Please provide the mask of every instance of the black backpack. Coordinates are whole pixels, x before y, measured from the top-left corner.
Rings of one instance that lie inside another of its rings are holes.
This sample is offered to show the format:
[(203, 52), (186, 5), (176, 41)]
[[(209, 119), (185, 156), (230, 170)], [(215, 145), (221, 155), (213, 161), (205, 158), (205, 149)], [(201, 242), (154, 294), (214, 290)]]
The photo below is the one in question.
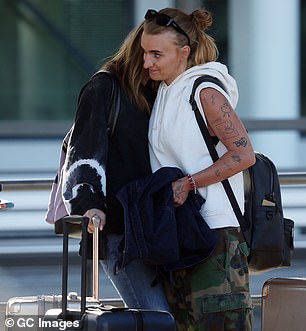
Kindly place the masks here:
[[(228, 180), (224, 180), (222, 183), (230, 201), (250, 250), (248, 259), (249, 263), (249, 270), (253, 272), (261, 272), (280, 267), (290, 266), (293, 247), (293, 233), (294, 223), (291, 219), (284, 218), (279, 180), (276, 168), (273, 162), (266, 156), (259, 153), (255, 153), (256, 159), (256, 163), (252, 166), (244, 171), (245, 199), (245, 211), (243, 216)], [(219, 158), (209, 133), (205, 122), (200, 112), (194, 99), (194, 96), (197, 86), (203, 82), (211, 82), (226, 90), (219, 80), (211, 76), (204, 75), (200, 77), (195, 81), (190, 98), (190, 102), (202, 134), (209, 151), (214, 162)]]
[(278, 174), (274, 163), (266, 156), (256, 152), (256, 163), (251, 167), (244, 171), (245, 195), (245, 208), (244, 217), (248, 224), (249, 228), (247, 233), (248, 237), (247, 241), (251, 249), (252, 254), (249, 260), (249, 266), (251, 271), (264, 271), (273, 268), (281, 267), (290, 265), (293, 248), (293, 233), (294, 223), (291, 219), (284, 218), (283, 211), (281, 193)]

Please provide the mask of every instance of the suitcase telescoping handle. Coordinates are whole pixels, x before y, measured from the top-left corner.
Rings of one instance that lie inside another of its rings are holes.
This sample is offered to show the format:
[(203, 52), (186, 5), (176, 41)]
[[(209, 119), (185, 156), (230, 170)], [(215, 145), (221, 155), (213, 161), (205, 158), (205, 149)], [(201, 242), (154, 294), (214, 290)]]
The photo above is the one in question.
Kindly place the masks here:
[[(63, 226), (63, 252), (62, 275), (62, 313), (64, 320), (67, 315), (67, 304), (68, 282), (68, 252), (69, 230), (69, 224), (77, 224), (81, 226), (82, 232), (81, 259), (81, 306), (80, 315), (84, 314), (86, 307), (86, 300), (87, 292), (86, 294), (87, 282), (87, 261), (88, 251), (87, 247), (88, 243), (88, 233), (87, 229), (89, 221), (88, 217), (76, 215), (71, 215), (65, 217), (61, 219)], [(99, 244), (99, 225), (100, 219), (94, 216), (92, 220), (94, 225), (93, 242), (93, 283), (92, 287), (93, 293), (93, 298), (98, 301), (99, 295), (99, 254), (98, 250)]]
[(93, 264), (92, 268), (93, 272), (92, 273), (93, 277), (92, 282), (92, 294), (93, 298), (95, 301), (99, 301), (99, 229), (100, 219), (98, 216), (94, 216), (93, 215), (92, 220), (94, 226), (93, 241)]

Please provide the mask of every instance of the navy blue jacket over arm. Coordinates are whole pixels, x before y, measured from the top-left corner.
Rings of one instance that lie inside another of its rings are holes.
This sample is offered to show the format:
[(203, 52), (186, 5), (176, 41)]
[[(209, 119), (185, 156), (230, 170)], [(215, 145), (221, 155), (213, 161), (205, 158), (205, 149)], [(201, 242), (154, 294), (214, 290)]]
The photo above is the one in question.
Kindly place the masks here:
[(207, 259), (210, 255), (217, 242), (217, 236), (215, 231), (210, 229), (203, 218), (200, 213), (200, 208), (205, 201), (200, 195), (190, 192), (186, 201), (182, 206), (175, 208), (173, 202), (173, 192), (171, 183), (176, 180), (185, 176), (180, 169), (172, 167), (163, 167), (147, 177), (131, 182), (120, 190), (117, 196), (123, 207), (124, 211), (125, 234), (122, 261), (119, 262), (119, 269), (123, 267), (133, 260), (139, 258), (144, 259), (156, 265), (161, 265), (168, 271), (188, 267)]

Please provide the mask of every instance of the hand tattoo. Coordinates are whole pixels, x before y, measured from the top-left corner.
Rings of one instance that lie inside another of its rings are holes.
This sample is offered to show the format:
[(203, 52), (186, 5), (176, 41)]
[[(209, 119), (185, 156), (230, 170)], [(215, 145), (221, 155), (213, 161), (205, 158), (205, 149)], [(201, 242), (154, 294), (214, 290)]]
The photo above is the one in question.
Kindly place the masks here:
[(183, 188), (183, 182), (182, 180), (178, 180), (177, 183), (173, 189), (173, 193), (175, 198), (179, 198), (181, 196), (179, 195), (185, 192), (185, 190)]

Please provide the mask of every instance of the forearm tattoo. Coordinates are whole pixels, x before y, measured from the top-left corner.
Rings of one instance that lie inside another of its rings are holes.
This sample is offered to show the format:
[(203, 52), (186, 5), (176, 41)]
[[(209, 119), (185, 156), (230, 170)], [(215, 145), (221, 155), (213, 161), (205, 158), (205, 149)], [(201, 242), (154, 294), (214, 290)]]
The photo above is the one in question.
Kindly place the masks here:
[(215, 171), (215, 175), (218, 177), (222, 176), (220, 175), (222, 174), (220, 169), (216, 169)]
[[(223, 162), (224, 167), (224, 171), (223, 171), (219, 168), (215, 170), (215, 175), (218, 177), (223, 177), (221, 176), (225, 173), (223, 172), (229, 170), (229, 171), (233, 171), (233, 170), (230, 164), (226, 162)], [(239, 163), (241, 162), (241, 159), (239, 155), (233, 155), (232, 158), (233, 161)], [(226, 178), (228, 177), (227, 175)]]
[(240, 163), (241, 161), (241, 159), (239, 155), (233, 155), (232, 158), (234, 161), (235, 162)]

